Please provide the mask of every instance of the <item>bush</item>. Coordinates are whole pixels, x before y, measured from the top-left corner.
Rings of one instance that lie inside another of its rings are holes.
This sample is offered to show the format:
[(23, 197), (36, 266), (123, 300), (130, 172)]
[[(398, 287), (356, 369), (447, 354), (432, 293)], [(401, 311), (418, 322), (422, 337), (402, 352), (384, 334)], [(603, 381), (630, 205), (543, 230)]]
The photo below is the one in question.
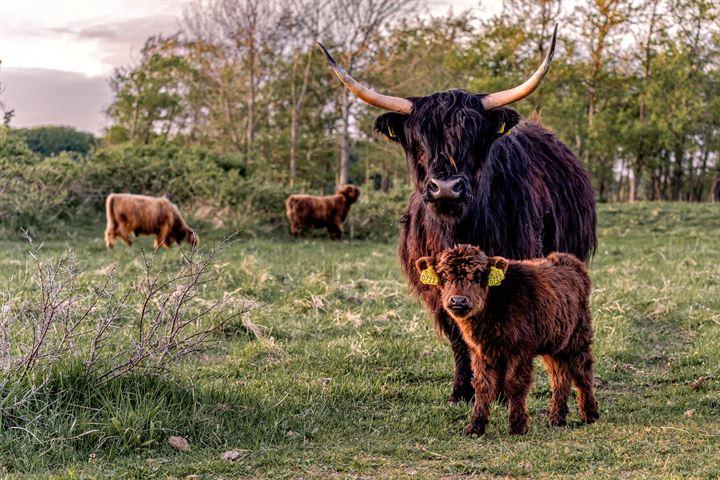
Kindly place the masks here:
[(242, 315), (256, 306), (223, 293), (214, 298), (212, 286), (217, 279), (215, 262), (228, 243), (220, 242), (212, 250), (187, 250), (177, 259), (143, 255), (139, 266), (121, 266), (125, 274), (139, 272), (136, 280), (123, 285), (114, 275), (115, 270), (89, 275), (102, 275), (100, 282), (87, 282), (89, 272), (83, 272), (72, 252), (50, 259), (41, 258), (39, 247), (31, 250), (27, 270), (14, 287), (0, 289), (0, 473), (6, 468), (24, 471), (28, 459), (42, 457), (30, 464), (54, 463), (79, 451), (89, 453), (101, 449), (108, 455), (158, 446), (169, 433), (180, 428), (202, 429), (202, 424), (188, 426), (197, 406), (195, 395), (166, 380), (174, 365), (185, 356), (206, 350), (220, 338), (219, 333), (229, 321)]
[(367, 188), (363, 190), (360, 199), (357, 204), (352, 207), (348, 219), (346, 229), (353, 238), (377, 241), (390, 241), (398, 238), (400, 226), (399, 222), (405, 211), (411, 191), (409, 186), (403, 184), (387, 192), (377, 191)]
[[(178, 205), (189, 220), (204, 220), (216, 227), (223, 226), (248, 235), (276, 234), (287, 229), (284, 202), (289, 195), (298, 191), (294, 188), (260, 181), (247, 175), (238, 156), (223, 156), (199, 147), (187, 147), (160, 141), (147, 145), (123, 144), (99, 148), (88, 156), (65, 152), (49, 157), (40, 157), (33, 153), (18, 135), (6, 129), (0, 131), (0, 226), (16, 231), (21, 227), (33, 232), (39, 229), (49, 232), (64, 229), (67, 223), (97, 224), (103, 221), (104, 200), (110, 192), (125, 192), (167, 197)], [(352, 208), (346, 227), (348, 237), (384, 241), (397, 237), (397, 222), (403, 213), (409, 194), (408, 187), (399, 187), (385, 194), (365, 187), (359, 202)]]
[(28, 146), (33, 152), (43, 156), (49, 156), (56, 155), (62, 152), (72, 152), (82, 155), (87, 155), (95, 148), (97, 141), (95, 137), (89, 133), (78, 131), (71, 127), (57, 126), (46, 126), (19, 130), (19, 134), (23, 135)]

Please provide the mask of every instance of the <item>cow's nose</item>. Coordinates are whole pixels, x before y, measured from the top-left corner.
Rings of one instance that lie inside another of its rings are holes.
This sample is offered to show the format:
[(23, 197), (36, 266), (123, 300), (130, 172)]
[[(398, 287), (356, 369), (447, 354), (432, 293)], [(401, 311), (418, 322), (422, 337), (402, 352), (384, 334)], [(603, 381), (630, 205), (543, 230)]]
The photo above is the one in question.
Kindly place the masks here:
[(455, 177), (456, 178), (443, 179), (431, 178), (428, 182), (428, 192), (433, 200), (459, 200), (464, 194), (464, 185), (461, 178)]
[(469, 299), (465, 296), (452, 296), (449, 300), (449, 308), (456, 310), (465, 310), (469, 309)]

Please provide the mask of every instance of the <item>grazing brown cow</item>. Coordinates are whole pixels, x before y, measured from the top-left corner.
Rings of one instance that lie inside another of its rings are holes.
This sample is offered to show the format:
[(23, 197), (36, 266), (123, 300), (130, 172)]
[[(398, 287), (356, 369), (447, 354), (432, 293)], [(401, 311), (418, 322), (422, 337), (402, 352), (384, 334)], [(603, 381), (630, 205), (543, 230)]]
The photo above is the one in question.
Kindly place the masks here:
[(342, 239), (343, 235), (343, 223), (349, 212), (350, 207), (359, 198), (360, 190), (354, 185), (345, 185), (337, 190), (336, 194), (329, 196), (293, 195), (289, 196), (286, 202), (286, 212), (290, 226), (291, 234), (297, 237), (304, 227), (327, 228), (331, 238)]
[(592, 330), (589, 303), (591, 283), (584, 264), (573, 255), (555, 252), (544, 258), (514, 262), (501, 257), (489, 257), (476, 246), (462, 245), (442, 252), (434, 257), (422, 257), (415, 262), (424, 284), (438, 284), (443, 307), (456, 324), (470, 349), (475, 399), (471, 422), (465, 430), (466, 435), (483, 434), (487, 425), (490, 405), (501, 389), (508, 401), (510, 434), (525, 434), (528, 429), (527, 397), (533, 380), (533, 359), (540, 354), (551, 381), (552, 391), (549, 420), (552, 425), (564, 425), (568, 410), (567, 401), (573, 382), (577, 389), (580, 414), (583, 422), (592, 423), (599, 418), (597, 404), (593, 390), (593, 361), (591, 353)]
[(113, 248), (117, 237), (121, 238), (127, 245), (133, 245), (129, 234), (134, 233), (136, 237), (142, 234), (155, 235), (154, 248), (169, 247), (175, 242), (179, 244), (182, 240), (187, 240), (193, 247), (199, 243), (199, 236), (186, 224), (177, 207), (166, 198), (131, 194), (117, 194), (113, 193), (106, 198), (106, 213), (107, 223), (105, 233), (105, 241), (108, 248)]

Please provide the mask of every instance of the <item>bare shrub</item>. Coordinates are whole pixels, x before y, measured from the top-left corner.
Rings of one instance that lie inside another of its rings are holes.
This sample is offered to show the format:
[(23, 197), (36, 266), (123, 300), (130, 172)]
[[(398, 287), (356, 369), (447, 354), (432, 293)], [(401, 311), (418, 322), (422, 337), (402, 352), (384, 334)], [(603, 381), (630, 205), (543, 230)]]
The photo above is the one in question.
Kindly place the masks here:
[[(28, 235), (31, 246), (30, 257), (32, 288), (24, 297), (9, 291), (0, 295), (0, 366), (4, 379), (20, 376), (24, 377), (43, 367), (50, 367), (63, 361), (80, 361), (85, 368), (87, 376), (94, 378), (99, 385), (126, 374), (138, 372), (156, 374), (165, 370), (184, 356), (206, 349), (213, 340), (213, 334), (227, 323), (252, 309), (254, 304), (232, 302), (232, 298), (225, 295), (216, 300), (201, 298), (215, 279), (212, 266), (221, 252), (231, 244), (230, 239), (222, 241), (206, 252), (201, 249), (182, 251), (181, 266), (158, 265), (158, 251), (142, 255), (142, 270), (138, 280), (125, 287), (117, 281), (115, 267), (110, 268), (100, 286), (85, 286), (79, 279), (82, 272), (74, 253), (69, 249), (57, 258), (42, 259), (41, 246), (35, 247)], [(0, 407), (2, 402), (3, 380), (0, 384)]]

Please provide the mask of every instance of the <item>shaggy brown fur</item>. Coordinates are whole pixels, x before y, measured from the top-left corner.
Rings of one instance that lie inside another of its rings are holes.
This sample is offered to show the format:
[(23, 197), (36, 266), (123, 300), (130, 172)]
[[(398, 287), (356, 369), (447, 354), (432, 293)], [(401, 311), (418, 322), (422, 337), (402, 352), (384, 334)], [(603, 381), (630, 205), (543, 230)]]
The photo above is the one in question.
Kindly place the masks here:
[(331, 196), (291, 195), (286, 202), (286, 212), (290, 227), (291, 234), (297, 237), (304, 227), (327, 228), (331, 238), (342, 239), (343, 235), (343, 223), (349, 212), (351, 205), (359, 198), (360, 190), (352, 185), (345, 185), (337, 190), (336, 194)]
[(199, 236), (186, 224), (177, 207), (166, 198), (129, 194), (117, 194), (113, 193), (106, 198), (106, 220), (105, 241), (108, 248), (113, 248), (117, 237), (121, 238), (127, 245), (132, 245), (129, 233), (134, 233), (136, 237), (142, 234), (155, 235), (154, 248), (169, 247), (175, 242), (179, 244), (182, 240), (187, 240), (193, 247), (199, 243)]
[[(584, 422), (591, 423), (599, 418), (597, 404), (594, 394), (591, 348), (592, 334), (591, 318), (588, 307), (591, 283), (583, 262), (570, 254), (552, 253), (546, 258), (513, 262), (501, 257), (488, 257), (478, 247), (462, 245), (442, 252), (435, 257), (424, 257), (417, 260), (416, 267), (419, 272), (433, 265), (440, 280), (439, 288), (442, 306), (455, 322), (471, 352), (475, 399), (471, 422), (465, 430), (466, 435), (483, 434), (487, 425), (490, 405), (501, 390), (508, 399), (510, 434), (523, 434), (527, 432), (529, 419), (526, 402), (533, 378), (533, 358), (540, 355), (551, 379), (552, 392), (549, 420), (552, 425), (564, 425), (568, 411), (567, 400), (573, 383), (577, 387), (580, 415)], [(499, 286), (488, 286), (488, 276), (492, 265), (506, 274)]]

